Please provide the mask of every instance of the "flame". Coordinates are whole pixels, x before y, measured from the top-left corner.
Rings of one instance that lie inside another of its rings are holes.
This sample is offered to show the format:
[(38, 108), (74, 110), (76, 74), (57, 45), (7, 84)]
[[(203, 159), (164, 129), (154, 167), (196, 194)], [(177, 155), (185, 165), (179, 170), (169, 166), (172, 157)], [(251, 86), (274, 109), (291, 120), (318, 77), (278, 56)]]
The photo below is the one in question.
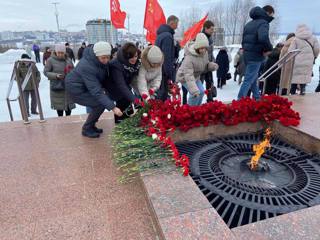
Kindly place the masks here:
[(251, 159), (250, 164), (250, 169), (252, 170), (256, 170), (258, 166), (259, 160), (264, 153), (266, 149), (271, 147), (270, 142), (272, 132), (270, 128), (267, 128), (265, 132), (264, 138), (262, 142), (253, 146), (253, 150), (255, 154)]

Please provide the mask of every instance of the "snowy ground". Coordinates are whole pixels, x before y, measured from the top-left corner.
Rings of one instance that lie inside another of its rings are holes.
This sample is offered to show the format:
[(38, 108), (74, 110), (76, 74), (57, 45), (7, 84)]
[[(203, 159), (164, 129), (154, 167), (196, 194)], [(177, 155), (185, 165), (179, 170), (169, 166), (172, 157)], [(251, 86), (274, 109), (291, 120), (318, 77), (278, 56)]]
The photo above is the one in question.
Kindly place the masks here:
[[(10, 121), (9, 113), (7, 107), (6, 100), (5, 100), (14, 62), (19, 59), (24, 50), (10, 50), (5, 53), (0, 54), (0, 122)], [(55, 111), (50, 108), (49, 83), (47, 79), (43, 74), (43, 67), (42, 63), (36, 65), (37, 66), (42, 75), (42, 79), (40, 83), (40, 88), (39, 90), (43, 109), (45, 118), (53, 117), (57, 116)], [(218, 93), (217, 100), (229, 102), (236, 98), (239, 90), (239, 85), (231, 79), (232, 80), (227, 81), (227, 85), (222, 88), (222, 90), (218, 89)], [(314, 92), (315, 89), (319, 81), (319, 72), (320, 58), (318, 58), (314, 67), (314, 76), (312, 81), (307, 87), (307, 92)], [(21, 116), (19, 107), (17, 102), (12, 102), (13, 115), (15, 120), (21, 120)], [(77, 105), (77, 108), (72, 111), (72, 115), (79, 114), (85, 114), (85, 108)], [(229, 50), (231, 50), (232, 60), (238, 50), (238, 46), (232, 46)], [(11, 99), (18, 95), (17, 89), (15, 84), (13, 90), (11, 94)], [(230, 63), (230, 71), (233, 75), (234, 71), (233, 63)], [(214, 75), (215, 87), (217, 84), (216, 74), (214, 72)], [(215, 57), (217, 54), (219, 50), (215, 50)], [(37, 118), (35, 115), (30, 118)]]

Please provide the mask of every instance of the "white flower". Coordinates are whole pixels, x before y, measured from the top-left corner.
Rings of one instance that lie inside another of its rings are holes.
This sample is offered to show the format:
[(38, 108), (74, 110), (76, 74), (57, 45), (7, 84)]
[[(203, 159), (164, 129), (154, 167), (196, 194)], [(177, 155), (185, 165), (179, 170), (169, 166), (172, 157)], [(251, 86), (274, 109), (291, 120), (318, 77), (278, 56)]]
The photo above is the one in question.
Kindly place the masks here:
[(155, 120), (151, 120), (152, 124), (155, 125), (156, 123), (156, 121)]
[(168, 119), (171, 119), (171, 115), (170, 112), (167, 116)]
[(155, 140), (158, 138), (158, 135), (154, 133), (153, 135), (152, 133), (152, 139)]
[(148, 117), (148, 114), (147, 113), (143, 113), (143, 117)]

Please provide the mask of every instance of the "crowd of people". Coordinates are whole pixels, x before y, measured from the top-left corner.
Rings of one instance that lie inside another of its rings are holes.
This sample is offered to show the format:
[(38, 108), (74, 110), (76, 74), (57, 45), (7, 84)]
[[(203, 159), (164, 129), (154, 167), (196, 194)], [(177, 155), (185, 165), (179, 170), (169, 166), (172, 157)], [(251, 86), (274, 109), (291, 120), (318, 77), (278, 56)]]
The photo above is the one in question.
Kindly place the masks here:
[[(170, 86), (175, 83), (180, 83), (183, 91), (183, 104), (196, 105), (201, 105), (206, 91), (208, 103), (218, 94), (213, 79), (213, 71), (216, 71), (218, 88), (222, 89), (231, 77), (229, 66), (232, 61), (231, 56), (226, 47), (221, 47), (215, 59), (213, 54), (214, 44), (213, 39), (214, 23), (208, 19), (203, 25), (203, 29), (194, 40), (188, 42), (184, 48), (184, 58), (179, 62), (180, 45), (175, 39), (174, 35), (179, 23), (179, 18), (173, 15), (167, 19), (166, 24), (161, 25), (157, 32), (157, 38), (154, 45), (150, 44), (142, 50), (135, 44), (129, 42), (122, 45), (113, 46), (106, 42), (99, 42), (87, 46), (84, 42), (77, 52), (78, 64), (74, 67), (76, 56), (68, 43), (56, 45), (53, 50), (46, 48), (43, 55), (44, 73), (50, 82), (50, 96), (52, 109), (57, 111), (58, 116), (70, 115), (76, 104), (87, 106), (88, 117), (82, 129), (82, 135), (91, 138), (98, 138), (103, 131), (95, 126), (101, 114), (107, 109), (115, 114), (115, 124), (130, 116), (134, 108), (133, 104), (144, 95), (148, 98), (152, 97), (149, 92), (156, 92), (156, 98), (164, 101), (169, 98)], [(298, 88), (301, 95), (305, 95), (305, 87), (311, 80), (313, 64), (319, 53), (319, 43), (310, 30), (306, 25), (299, 25), (295, 33), (290, 33), (284, 43), (278, 43), (274, 48), (269, 38), (269, 25), (273, 18), (275, 11), (271, 5), (263, 7), (255, 7), (250, 12), (251, 21), (244, 27), (242, 46), (235, 56), (233, 62), (235, 70), (233, 80), (240, 85), (238, 99), (252, 95), (256, 100), (260, 99), (263, 87), (266, 94), (296, 94)], [(291, 61), (283, 68), (277, 71), (267, 78), (264, 86), (259, 86), (258, 77), (276, 64), (281, 57), (295, 48), (301, 51), (297, 56), (295, 61)], [(33, 48), (37, 62), (40, 62), (39, 47), (35, 44)], [(31, 112), (37, 114), (35, 100), (31, 105)], [(34, 86), (29, 86), (25, 91), (31, 91)], [(31, 94), (26, 93), (26, 102)], [(27, 71), (21, 69), (21, 75)], [(30, 57), (25, 53), (24, 58)]]

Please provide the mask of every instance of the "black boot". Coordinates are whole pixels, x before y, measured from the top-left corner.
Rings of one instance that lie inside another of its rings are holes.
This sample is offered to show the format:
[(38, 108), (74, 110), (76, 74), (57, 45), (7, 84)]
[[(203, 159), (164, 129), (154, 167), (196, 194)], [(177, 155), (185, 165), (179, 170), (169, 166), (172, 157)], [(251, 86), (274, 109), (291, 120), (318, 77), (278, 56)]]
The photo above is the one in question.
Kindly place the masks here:
[(94, 129), (85, 129), (87, 130), (82, 130), (82, 135), (86, 137), (93, 138), (99, 138), (100, 136), (99, 132), (98, 134)]
[(103, 133), (103, 129), (97, 128), (95, 125), (94, 128), (93, 128), (95, 132), (99, 133), (99, 134)]

